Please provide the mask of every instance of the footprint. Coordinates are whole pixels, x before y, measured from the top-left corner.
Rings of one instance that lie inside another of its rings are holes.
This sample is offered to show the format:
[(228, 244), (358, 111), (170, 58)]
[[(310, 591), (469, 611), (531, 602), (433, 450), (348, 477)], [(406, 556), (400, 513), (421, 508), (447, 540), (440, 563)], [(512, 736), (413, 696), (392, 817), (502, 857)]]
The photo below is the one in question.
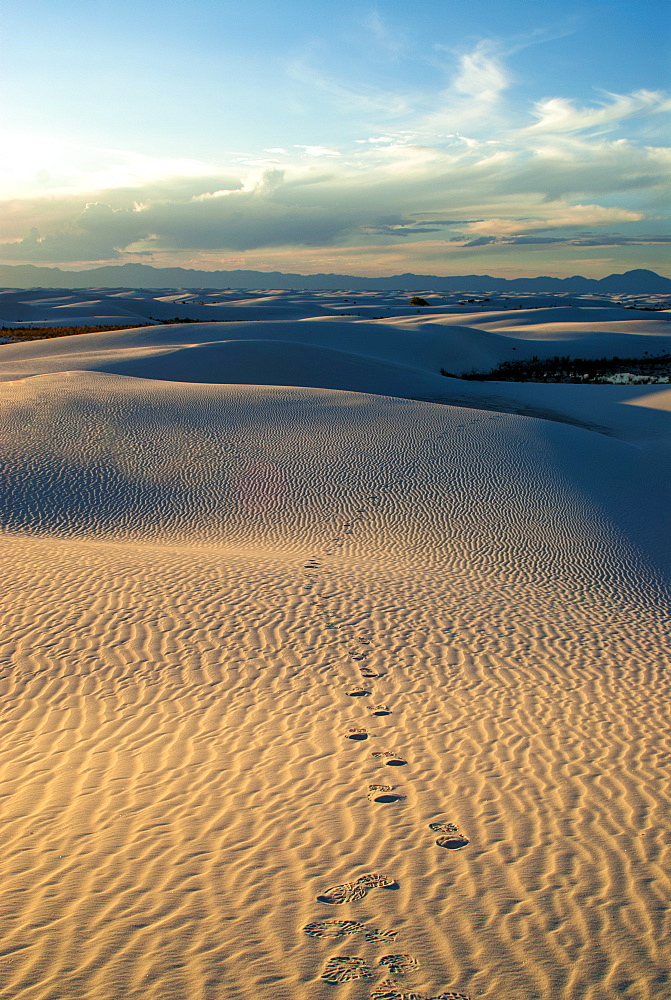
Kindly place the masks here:
[(372, 978), (373, 974), (371, 970), (366, 964), (365, 960), (354, 956), (335, 956), (329, 960), (321, 977), (324, 980), (331, 983), (342, 983), (358, 979), (367, 979)]
[(369, 794), (373, 794), (378, 792), (382, 792), (391, 791), (393, 788), (393, 786), (385, 784), (371, 784), (368, 786)]
[(364, 936), (366, 941), (374, 942), (391, 940), (395, 940), (398, 936), (398, 932), (390, 930), (391, 931), (386, 931), (380, 930), (374, 927), (370, 927), (365, 932)]
[(464, 835), (460, 833), (457, 826), (450, 822), (435, 822), (428, 825), (432, 831), (448, 834), (448, 836), (441, 837), (436, 840), (436, 844), (443, 848), (451, 850), (457, 850), (462, 848), (470, 842)]
[(303, 929), (305, 933), (312, 937), (319, 938), (339, 939), (357, 933), (362, 933), (365, 940), (373, 942), (388, 940), (396, 940), (397, 932), (392, 930), (383, 931), (360, 922), (351, 920), (327, 920), (325, 921), (316, 921), (306, 925)]
[(418, 962), (414, 957), (408, 954), (384, 955), (379, 961), (380, 965), (387, 966), (388, 970), (391, 975), (404, 975), (410, 970), (418, 967)]
[(337, 905), (360, 899), (366, 896), (370, 888), (378, 887), (389, 888), (398, 886), (395, 880), (380, 874), (371, 873), (362, 876), (353, 883), (346, 883), (328, 889), (326, 893), (317, 896), (317, 900), (324, 903)]
[(387, 751), (379, 751), (373, 752), (372, 756), (376, 758), (382, 758), (387, 766), (392, 766), (396, 767), (400, 766), (404, 766), (408, 763), (395, 752)]
[(371, 994), (371, 1000), (470, 1000), (467, 994), (451, 991), (444, 992), (436, 996), (428, 997), (413, 991), (409, 992), (402, 989), (392, 980), (385, 980), (376, 986)]
[(457, 850), (466, 846), (469, 842), (467, 838), (460, 834), (442, 837), (441, 837), (436, 840), (436, 844), (440, 847), (450, 850)]
[(357, 932), (365, 926), (356, 921), (344, 920), (328, 920), (311, 922), (303, 928), (304, 932), (311, 937), (337, 939), (342, 938)]
[(415, 992), (408, 992), (398, 988), (398, 985), (391, 980), (385, 980), (375, 987), (371, 995), (371, 1000), (426, 1000), (423, 996)]
[(394, 792), (392, 785), (373, 784), (369, 786), (368, 796), (369, 800), (373, 802), (388, 804), (398, 802), (403, 800), (404, 796)]
[(372, 693), (370, 691), (363, 689), (356, 689), (345, 693), (351, 697), (361, 697), (368, 696)]
[(373, 873), (362, 875), (357, 881), (357, 882), (365, 884), (368, 888), (375, 887), (396, 887), (397, 885), (396, 881), (384, 875)]
[(450, 822), (435, 822), (428, 825), (430, 829), (437, 832), (450, 833), (458, 833), (458, 827), (454, 824)]
[(348, 733), (346, 734), (346, 738), (355, 741), (363, 741), (367, 740), (369, 735), (365, 729), (350, 729)]
[(391, 709), (387, 706), (383, 704), (376, 706), (372, 714), (375, 716), (386, 716), (392, 713)]
[(427, 1000), (470, 1000), (469, 996), (460, 992), (451, 991), (447, 991), (436, 996), (427, 998)]

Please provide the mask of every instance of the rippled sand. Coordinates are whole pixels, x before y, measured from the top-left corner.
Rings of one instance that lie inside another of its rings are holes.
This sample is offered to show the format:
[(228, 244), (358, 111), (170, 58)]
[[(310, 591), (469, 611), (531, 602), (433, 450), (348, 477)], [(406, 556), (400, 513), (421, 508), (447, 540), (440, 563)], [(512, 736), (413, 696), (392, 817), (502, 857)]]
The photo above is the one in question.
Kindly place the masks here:
[[(669, 763), (668, 562), (664, 548), (668, 447), (657, 430), (669, 416), (663, 409), (622, 405), (607, 434), (559, 421), (481, 409), (333, 389), (214, 383), (141, 378), (100, 370), (92, 353), (72, 371), (51, 368), (35, 343), (0, 354), (0, 425), (4, 452), (1, 494), (3, 523), (0, 757), (2, 804), (0, 996), (25, 1000), (194, 1000), (389, 1000), (461, 996), (486, 1000), (661, 1000), (669, 995)], [(611, 420), (613, 396), (593, 406), (595, 423)], [(69, 338), (72, 352), (83, 351), (84, 338)]]

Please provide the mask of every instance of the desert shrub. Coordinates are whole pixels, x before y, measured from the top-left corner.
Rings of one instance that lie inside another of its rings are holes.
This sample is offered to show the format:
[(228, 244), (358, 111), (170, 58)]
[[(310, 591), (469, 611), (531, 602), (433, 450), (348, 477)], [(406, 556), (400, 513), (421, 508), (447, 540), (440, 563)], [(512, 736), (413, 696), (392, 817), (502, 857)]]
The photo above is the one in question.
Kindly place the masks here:
[[(647, 376), (654, 379), (668, 375), (671, 371), (671, 354), (666, 354), (656, 357), (621, 358), (616, 356), (609, 358), (590, 359), (572, 358), (568, 356), (555, 356), (546, 360), (540, 360), (536, 355), (527, 360), (504, 361), (488, 372), (471, 371), (462, 373), (461, 378), (466, 380), (487, 381), (548, 382), (578, 383), (607, 382), (613, 375), (626, 373), (636, 376)], [(446, 374), (443, 369), (440, 374)]]
[(410, 305), (417, 306), (428, 306), (428, 302), (422, 298), (417, 296), (412, 296), (409, 300)]

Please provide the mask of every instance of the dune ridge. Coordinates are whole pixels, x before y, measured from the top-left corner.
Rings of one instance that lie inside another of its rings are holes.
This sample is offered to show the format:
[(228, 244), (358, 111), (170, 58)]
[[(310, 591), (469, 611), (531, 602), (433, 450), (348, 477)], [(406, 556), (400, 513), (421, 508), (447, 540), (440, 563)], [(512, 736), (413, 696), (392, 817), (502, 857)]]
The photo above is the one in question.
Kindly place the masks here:
[[(0, 997), (36, 1000), (199, 997), (232, 1000), (397, 1000), (403, 998), (662, 1000), (669, 986), (668, 621), (669, 598), (667, 410), (627, 404), (661, 396), (664, 387), (532, 386), (528, 391), (557, 390), (568, 415), (575, 390), (588, 390), (581, 406), (608, 433), (492, 409), (412, 400), (415, 369), (406, 363), (407, 396), (381, 394), (370, 372), (367, 392), (271, 383), (275, 354), (262, 352), (266, 329), (257, 330), (253, 368), (266, 358), (263, 381), (216, 384), (209, 360), (174, 360), (172, 379), (151, 378), (153, 337), (183, 338), (183, 327), (162, 329), (105, 335), (0, 347), (0, 426), (3, 445), (0, 682), (0, 754), (5, 838), (0, 863), (3, 932)], [(100, 368), (101, 342), (144, 375)], [(338, 325), (328, 318), (315, 325), (332, 329), (332, 355), (343, 354)]]

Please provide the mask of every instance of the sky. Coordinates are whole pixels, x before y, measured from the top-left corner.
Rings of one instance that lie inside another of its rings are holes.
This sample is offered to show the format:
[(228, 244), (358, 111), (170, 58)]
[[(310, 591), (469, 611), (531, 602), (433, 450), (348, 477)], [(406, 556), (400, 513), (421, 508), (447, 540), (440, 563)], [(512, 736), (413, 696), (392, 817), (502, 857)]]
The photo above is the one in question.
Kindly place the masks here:
[(132, 262), (213, 270), (247, 269), (382, 276), (402, 273), (585, 276), (596, 277), (641, 267), (671, 276), (670, 172), (671, 98), (671, 5), (668, 0), (600, 2), (505, 0), (246, 0), (245, 5), (224, 0), (101, 0), (85, 5), (77, 0), (3, 0), (0, 96), (0, 262), (74, 269)]

